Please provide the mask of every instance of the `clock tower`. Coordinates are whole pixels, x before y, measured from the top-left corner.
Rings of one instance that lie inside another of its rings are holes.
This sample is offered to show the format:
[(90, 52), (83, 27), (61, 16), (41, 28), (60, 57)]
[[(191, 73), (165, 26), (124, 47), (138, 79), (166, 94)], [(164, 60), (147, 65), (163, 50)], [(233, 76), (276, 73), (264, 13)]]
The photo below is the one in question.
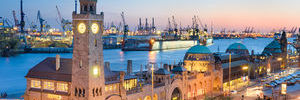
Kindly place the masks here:
[(71, 96), (72, 100), (103, 100), (104, 98), (103, 96), (105, 84), (103, 60), (103, 47), (102, 42), (103, 24), (104, 16), (103, 12), (97, 15), (96, 8), (97, 0), (80, 0), (80, 13), (73, 12), (72, 16), (73, 20), (74, 44), (73, 48), (72, 69), (72, 82), (70, 92), (71, 90)]

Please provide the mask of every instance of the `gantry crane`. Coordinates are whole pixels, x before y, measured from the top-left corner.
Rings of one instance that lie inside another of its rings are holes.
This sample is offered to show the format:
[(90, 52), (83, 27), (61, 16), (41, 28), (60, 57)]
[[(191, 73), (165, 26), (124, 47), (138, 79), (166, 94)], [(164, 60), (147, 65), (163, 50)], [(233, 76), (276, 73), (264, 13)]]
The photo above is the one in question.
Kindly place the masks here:
[[(58, 6), (56, 6), (57, 11), (59, 20), (59, 24), (61, 25), (63, 32), (65, 32), (67, 29), (68, 25), (71, 25), (72, 23), (70, 21), (66, 20), (62, 17), (60, 12)], [(65, 35), (66, 34), (64, 34), (64, 35)]]
[(123, 46), (124, 48), (126, 37), (127, 39), (127, 35), (129, 30), (128, 29), (128, 25), (126, 24), (124, 12), (121, 13), (121, 14), (123, 25), (123, 33), (124, 31), (123, 35), (124, 33), (123, 42)]
[(16, 28), (17, 27), (19, 27), (19, 25), (20, 25), (18, 20), (16, 16), (16, 13), (13, 9), (12, 13), (13, 11), (13, 16)]
[(45, 20), (41, 17), (41, 14), (39, 10), (38, 9), (37, 20), (39, 21), (40, 25), (40, 31), (42, 34), (44, 25)]

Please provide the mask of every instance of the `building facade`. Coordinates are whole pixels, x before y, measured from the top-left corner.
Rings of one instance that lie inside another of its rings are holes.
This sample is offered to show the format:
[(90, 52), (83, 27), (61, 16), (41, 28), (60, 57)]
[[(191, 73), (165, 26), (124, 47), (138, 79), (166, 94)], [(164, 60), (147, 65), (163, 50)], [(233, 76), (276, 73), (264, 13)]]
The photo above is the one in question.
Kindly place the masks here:
[[(97, 0), (80, 0), (80, 14), (73, 13), (74, 44), (73, 53), (73, 59), (60, 58), (59, 54), (55, 58), (51, 57), (47, 58), (29, 70), (29, 71), (25, 77), (27, 80), (27, 87), (24, 96), (24, 100), (192, 100), (204, 98), (206, 96), (212, 97), (213, 96), (221, 95), (222, 91), (222, 71), (220, 64), (216, 64), (213, 55), (206, 47), (197, 45), (191, 48), (188, 51), (184, 59), (184, 64), (178, 65), (171, 65), (171, 68), (162, 68), (142, 71), (138, 74), (134, 74), (129, 71), (127, 73), (120, 71), (111, 71), (108, 63), (103, 63), (103, 51), (102, 38), (104, 14), (103, 13), (97, 14), (96, 9)], [(128, 69), (132, 68), (130, 63)]]

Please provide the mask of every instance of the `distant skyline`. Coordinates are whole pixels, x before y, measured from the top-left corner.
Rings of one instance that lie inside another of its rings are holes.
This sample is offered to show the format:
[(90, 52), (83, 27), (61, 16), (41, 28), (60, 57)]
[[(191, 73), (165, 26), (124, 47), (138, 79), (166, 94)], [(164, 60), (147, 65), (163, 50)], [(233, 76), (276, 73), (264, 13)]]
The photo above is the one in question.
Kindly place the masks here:
[[(181, 22), (183, 26), (191, 25), (192, 21), (191, 18), (195, 15), (199, 16), (204, 24), (205, 22), (209, 27), (213, 22), (214, 29), (218, 31), (223, 28), (227, 30), (233, 30), (240, 31), (245, 29), (245, 27), (255, 27), (255, 31), (268, 32), (273, 29), (277, 29), (285, 27), (289, 30), (293, 27), (300, 26), (300, 0), (98, 0), (98, 4), (97, 12), (103, 11), (105, 15), (105, 23), (111, 23), (112, 21), (117, 25), (121, 20), (120, 12), (125, 12), (126, 20), (130, 27), (130, 29), (135, 29), (138, 23), (138, 18), (142, 18), (144, 23), (146, 16), (150, 20), (153, 16), (156, 20), (156, 26), (160, 29), (165, 29), (167, 25), (167, 19), (173, 15), (175, 16), (178, 24)], [(37, 11), (40, 10), (43, 18), (48, 22), (48, 24), (55, 28), (59, 28), (60, 27), (56, 20), (58, 19), (56, 8), (56, 4), (59, 8), (63, 18), (71, 20), (71, 15), (74, 10), (74, 0), (24, 0), (24, 11), (26, 15), (25, 19), (27, 28), (31, 22), (36, 22), (37, 18)], [(12, 10), (16, 10), (17, 16), (19, 20), (20, 0), (2, 0), (0, 4), (1, 9), (0, 12), (0, 16), (8, 19), (13, 22)]]

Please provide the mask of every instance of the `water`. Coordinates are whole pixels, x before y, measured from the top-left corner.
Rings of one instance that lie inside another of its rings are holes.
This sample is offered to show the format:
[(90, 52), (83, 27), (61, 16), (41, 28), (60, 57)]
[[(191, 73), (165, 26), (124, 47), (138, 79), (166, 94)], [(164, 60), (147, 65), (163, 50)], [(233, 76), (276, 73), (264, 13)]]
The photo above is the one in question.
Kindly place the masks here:
[[(29, 69), (43, 60), (48, 57), (55, 57), (56, 54), (22, 54), (17, 56), (13, 57), (6, 58), (0, 57), (0, 92), (6, 91), (10, 97), (18, 97), (22, 96), (25, 90), (26, 86), (26, 80), (24, 77), (27, 73)], [(185, 53), (187, 49), (172, 50), (158, 51), (130, 51), (124, 52), (118, 49), (112, 50), (104, 50), (104, 61), (109, 61), (111, 64), (111, 70), (124, 71), (126, 70), (127, 60), (133, 60), (133, 70), (138, 71), (141, 65), (144, 65), (150, 62), (155, 62), (159, 64), (162, 63), (167, 63), (172, 64), (176, 62), (182, 61)], [(217, 52), (219, 47), (220, 52), (225, 52), (226, 48), (232, 43), (241, 42), (246, 45), (250, 53), (252, 49), (257, 53), (261, 53), (266, 45), (270, 43), (273, 39), (267, 38), (249, 39), (247, 38), (242, 40), (240, 39), (226, 39), (214, 40), (214, 45), (209, 46), (209, 49), (213, 52)], [(72, 58), (71, 52), (66, 54), (59, 54), (64, 58)], [(289, 39), (290, 42), (294, 39)]]

